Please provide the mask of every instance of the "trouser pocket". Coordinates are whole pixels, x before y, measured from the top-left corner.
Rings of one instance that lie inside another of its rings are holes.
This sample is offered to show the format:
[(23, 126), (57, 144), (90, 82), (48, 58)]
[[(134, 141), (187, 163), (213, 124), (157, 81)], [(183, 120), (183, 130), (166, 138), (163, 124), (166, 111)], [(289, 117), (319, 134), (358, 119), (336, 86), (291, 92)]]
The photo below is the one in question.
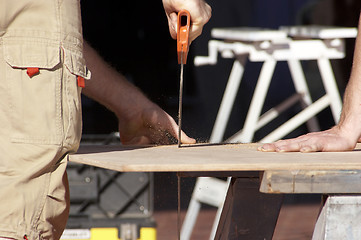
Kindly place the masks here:
[(84, 84), (84, 79), (90, 79), (90, 72), (86, 67), (85, 61), (83, 57), (81, 52), (75, 51), (71, 51), (67, 49), (62, 49), (64, 58), (63, 85), (63, 105), (64, 137), (65, 135), (64, 145), (71, 151), (75, 151), (79, 144), (81, 136), (82, 124), (81, 101), (81, 90)]
[(8, 65), (6, 67), (6, 83), (9, 89), (10, 102), (9, 111), (11, 115), (10, 119), (12, 128), (10, 137), (12, 142), (41, 144), (61, 144), (70, 151), (76, 150), (80, 142), (82, 124), (81, 115), (81, 103), (80, 99), (81, 89), (78, 85), (78, 78), (90, 79), (90, 73), (87, 68), (81, 52), (75, 52), (56, 47), (50, 47), (42, 44), (20, 45), (4, 44), (4, 58)]
[(24, 45), (8, 45), (4, 44), (4, 58), (8, 64), (6, 67), (6, 84), (8, 85), (10, 100), (10, 104), (9, 108), (11, 124), (11, 142), (46, 144), (61, 144), (63, 138), (61, 93), (62, 83), (62, 68), (60, 62), (60, 51), (59, 47), (50, 47), (39, 44), (30, 46)]

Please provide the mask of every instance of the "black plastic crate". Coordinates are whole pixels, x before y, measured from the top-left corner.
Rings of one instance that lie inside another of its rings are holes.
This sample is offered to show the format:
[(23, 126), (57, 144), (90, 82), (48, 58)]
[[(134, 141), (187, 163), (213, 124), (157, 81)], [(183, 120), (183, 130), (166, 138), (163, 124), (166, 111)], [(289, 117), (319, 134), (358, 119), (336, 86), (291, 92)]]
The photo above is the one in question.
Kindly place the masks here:
[(153, 173), (130, 173), (113, 171), (74, 163), (69, 163), (68, 169), (68, 174), (70, 190), (70, 218), (77, 218), (82, 217), (98, 219), (142, 218), (151, 216), (153, 212)]

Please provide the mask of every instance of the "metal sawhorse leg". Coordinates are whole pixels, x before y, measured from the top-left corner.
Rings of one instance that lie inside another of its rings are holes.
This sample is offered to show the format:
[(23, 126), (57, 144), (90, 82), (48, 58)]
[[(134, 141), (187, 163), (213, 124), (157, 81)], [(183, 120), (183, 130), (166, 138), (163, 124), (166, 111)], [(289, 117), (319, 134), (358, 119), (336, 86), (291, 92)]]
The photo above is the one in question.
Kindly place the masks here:
[(218, 224), (223, 206), (224, 201), (228, 187), (228, 182), (216, 178), (206, 177), (198, 177), (196, 182), (187, 213), (184, 220), (181, 231), (181, 240), (190, 239), (191, 234), (195, 224), (199, 212), (202, 204), (206, 204), (218, 208), (216, 215), (210, 235), (209, 239), (213, 240), (215, 236), (215, 232)]

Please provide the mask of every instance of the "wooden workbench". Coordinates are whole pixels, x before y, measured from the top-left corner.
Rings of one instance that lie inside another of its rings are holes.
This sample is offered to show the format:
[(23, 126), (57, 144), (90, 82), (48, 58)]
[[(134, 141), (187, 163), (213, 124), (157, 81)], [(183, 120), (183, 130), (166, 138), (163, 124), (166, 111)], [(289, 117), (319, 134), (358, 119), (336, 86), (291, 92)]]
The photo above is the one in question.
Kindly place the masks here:
[[(259, 144), (197, 144), (195, 145), (186, 145), (179, 148), (175, 145), (162, 146), (82, 146), (78, 153), (68, 157), (69, 161), (124, 172), (177, 172), (181, 176), (204, 176), (218, 173), (222, 176), (229, 176), (233, 177), (229, 187), (217, 231), (215, 239), (219, 240), (242, 239), (271, 239), (274, 231), (282, 201), (282, 193), (303, 193), (342, 194), (361, 195), (361, 145), (356, 146), (356, 150), (345, 152), (289, 153), (273, 153), (256, 151)], [(361, 236), (360, 221), (353, 219), (348, 216), (341, 216), (345, 211), (334, 213), (338, 216), (328, 217), (332, 209), (340, 209), (340, 206), (332, 207), (339, 200), (332, 198), (327, 208), (321, 218), (315, 231), (316, 239), (345, 239), (342, 231), (339, 230), (342, 226), (355, 232), (356, 236)], [(355, 204), (361, 202), (361, 198), (347, 198), (343, 202), (353, 202), (341, 205), (350, 212), (360, 212), (357, 216), (361, 215), (361, 204)], [(333, 229), (327, 229), (327, 226), (337, 226), (337, 232)], [(325, 238), (326, 234), (334, 238)], [(325, 224), (328, 221), (332, 223)]]

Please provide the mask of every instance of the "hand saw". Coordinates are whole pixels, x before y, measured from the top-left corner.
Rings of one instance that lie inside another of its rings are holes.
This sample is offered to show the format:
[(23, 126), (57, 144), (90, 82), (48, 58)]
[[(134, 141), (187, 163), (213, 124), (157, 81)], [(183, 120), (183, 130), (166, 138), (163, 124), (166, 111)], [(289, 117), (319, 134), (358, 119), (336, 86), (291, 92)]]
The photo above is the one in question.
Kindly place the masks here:
[(178, 147), (182, 146), (181, 145), (182, 119), (182, 109), (183, 87), (183, 72), (184, 64), (186, 64), (188, 51), (189, 47), (189, 41), (190, 19), (190, 13), (186, 10), (182, 10), (178, 12), (177, 27), (177, 46), (178, 60), (178, 64), (181, 64), (180, 76), (179, 95), (178, 123), (179, 128), (178, 135)]

